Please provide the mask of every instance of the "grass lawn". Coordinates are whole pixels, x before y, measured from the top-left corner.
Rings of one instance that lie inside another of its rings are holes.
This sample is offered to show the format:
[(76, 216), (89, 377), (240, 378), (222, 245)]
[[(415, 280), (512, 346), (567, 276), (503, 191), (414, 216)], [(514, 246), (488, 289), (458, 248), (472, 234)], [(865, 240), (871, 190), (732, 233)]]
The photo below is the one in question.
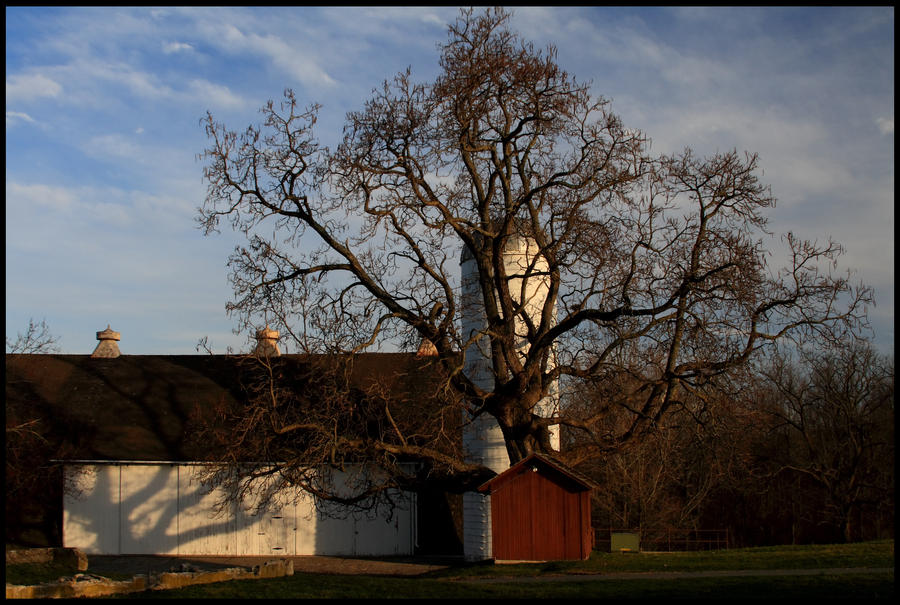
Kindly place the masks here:
[(475, 564), (438, 572), (432, 575), (474, 576), (487, 575), (536, 575), (550, 573), (602, 573), (625, 572), (733, 570), (796, 569), (815, 569), (869, 567), (894, 567), (893, 540), (879, 541), (848, 544), (826, 545), (780, 546), (707, 551), (652, 553), (604, 553), (595, 551), (587, 561), (569, 561), (511, 565)]
[[(786, 546), (685, 553), (595, 553), (586, 561), (507, 565), (463, 564), (416, 577), (347, 576), (303, 573), (276, 579), (235, 581), (189, 587), (176, 590), (135, 593), (116, 598), (383, 598), (596, 598), (639, 599), (661, 597), (671, 598), (760, 599), (814, 598), (821, 599), (892, 599), (894, 595), (894, 572), (856, 574), (845, 572), (813, 576), (733, 577), (666, 579), (631, 579), (585, 580), (584, 574), (637, 573), (646, 572), (796, 569), (894, 568), (893, 540), (843, 545)], [(32, 581), (43, 573), (50, 576), (36, 581), (51, 580), (75, 571), (22, 565), (7, 567), (7, 580), (17, 583), (28, 574)]]
[(394, 578), (335, 576), (304, 574), (270, 580), (227, 582), (168, 591), (133, 593), (118, 598), (203, 598), (218, 599), (313, 598), (368, 599), (439, 598), (462, 599), (489, 598), (518, 599), (593, 599), (604, 598), (627, 599), (668, 598), (713, 599), (821, 599), (894, 599), (893, 572), (885, 574), (775, 577), (657, 580), (628, 580), (529, 582), (515, 581), (487, 584), (420, 578)]

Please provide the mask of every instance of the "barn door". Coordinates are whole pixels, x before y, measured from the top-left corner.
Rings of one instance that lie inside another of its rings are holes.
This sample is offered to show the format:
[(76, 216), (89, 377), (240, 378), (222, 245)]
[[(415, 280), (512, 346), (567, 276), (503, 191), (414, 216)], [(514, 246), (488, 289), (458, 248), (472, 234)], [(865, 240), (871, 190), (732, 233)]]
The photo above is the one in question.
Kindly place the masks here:
[(259, 524), (260, 555), (294, 555), (293, 541), (294, 529), (293, 515), (286, 514), (284, 508), (276, 511), (266, 512), (262, 523)]

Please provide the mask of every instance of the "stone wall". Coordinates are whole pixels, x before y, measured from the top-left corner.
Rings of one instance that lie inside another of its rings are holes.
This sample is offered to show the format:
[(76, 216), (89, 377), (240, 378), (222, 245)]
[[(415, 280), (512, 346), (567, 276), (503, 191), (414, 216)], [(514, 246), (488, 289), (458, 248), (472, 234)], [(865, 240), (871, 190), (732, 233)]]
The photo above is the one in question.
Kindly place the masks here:
[(77, 548), (32, 548), (20, 550), (10, 550), (6, 552), (6, 564), (47, 563), (56, 563), (74, 568), (79, 571), (84, 571), (88, 569), (88, 560), (86, 555)]
[[(64, 598), (101, 596), (151, 590), (164, 590), (184, 587), (193, 585), (235, 580), (271, 578), (294, 575), (293, 562), (287, 559), (269, 561), (252, 569), (234, 568), (205, 572), (167, 572), (150, 575), (135, 575), (132, 580), (116, 581), (90, 574), (77, 574), (71, 577), (65, 577), (56, 582), (48, 583), (32, 586), (6, 584), (6, 598)], [(21, 563), (44, 562), (29, 559), (16, 561)], [(7, 553), (7, 564), (11, 562)], [(33, 549), (37, 550), (54, 550), (52, 549)]]

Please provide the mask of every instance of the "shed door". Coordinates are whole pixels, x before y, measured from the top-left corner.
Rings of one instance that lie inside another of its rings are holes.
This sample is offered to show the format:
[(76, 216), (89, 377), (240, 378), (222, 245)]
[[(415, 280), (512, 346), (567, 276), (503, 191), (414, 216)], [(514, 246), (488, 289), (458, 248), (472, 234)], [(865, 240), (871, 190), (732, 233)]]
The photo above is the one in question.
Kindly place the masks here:
[(532, 486), (531, 494), (532, 498), (531, 507), (528, 513), (532, 536), (531, 547), (528, 558), (535, 560), (557, 560), (566, 558), (565, 545), (566, 541), (565, 520), (565, 492), (553, 483), (539, 476), (535, 476)]

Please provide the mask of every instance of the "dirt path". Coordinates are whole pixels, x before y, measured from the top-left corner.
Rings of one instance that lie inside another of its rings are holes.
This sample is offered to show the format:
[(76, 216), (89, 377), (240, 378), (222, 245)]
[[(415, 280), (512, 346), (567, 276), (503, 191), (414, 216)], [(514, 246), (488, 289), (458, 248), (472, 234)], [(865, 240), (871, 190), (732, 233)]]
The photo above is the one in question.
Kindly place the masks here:
[[(552, 581), (578, 582), (585, 581), (694, 578), (712, 577), (787, 576), (798, 576), (894, 572), (893, 568), (841, 568), (834, 569), (750, 570), (725, 570), (686, 572), (639, 572), (544, 574), (537, 576), (519, 576), (465, 577), (454, 579), (461, 582), (490, 583)], [(89, 567), (88, 572), (100, 575), (115, 573), (130, 575), (157, 573), (168, 571), (205, 571), (233, 567), (251, 568), (273, 559), (273, 557), (155, 556), (131, 555), (114, 556), (110, 555), (96, 556), (88, 556)], [(405, 558), (385, 559), (373, 559), (318, 556), (291, 556), (295, 572), (322, 573), (344, 575), (373, 575), (414, 576), (445, 568), (460, 562), (447, 559), (426, 560)]]
[[(205, 571), (233, 567), (250, 568), (279, 557), (164, 556), (124, 555), (88, 555), (88, 572), (100, 575), (115, 573), (130, 575), (156, 573), (173, 570), (178, 571)], [(287, 558), (293, 560), (295, 572), (327, 573), (353, 575), (359, 574), (376, 575), (392, 575), (413, 576), (448, 567), (449, 563), (445, 560), (424, 561), (400, 558), (394, 559), (373, 559), (315, 556), (292, 556)]]
[(464, 582), (491, 583), (550, 581), (578, 582), (583, 581), (624, 580), (669, 579), (681, 579), (723, 577), (793, 576), (843, 575), (848, 574), (893, 573), (894, 568), (829, 568), (822, 569), (727, 570), (721, 570), (686, 572), (621, 572), (597, 574), (593, 573), (576, 573), (533, 576), (462, 578), (457, 580)]

